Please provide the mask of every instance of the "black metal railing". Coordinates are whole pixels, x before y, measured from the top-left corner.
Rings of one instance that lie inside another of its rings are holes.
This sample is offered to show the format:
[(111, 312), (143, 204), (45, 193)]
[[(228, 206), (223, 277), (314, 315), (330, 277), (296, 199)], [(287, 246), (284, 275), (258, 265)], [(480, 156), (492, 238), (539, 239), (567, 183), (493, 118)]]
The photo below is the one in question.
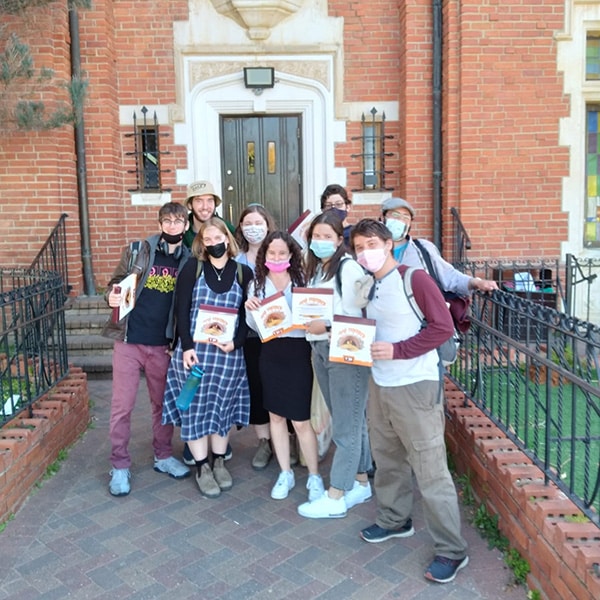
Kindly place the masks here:
[(66, 230), (65, 221), (68, 215), (63, 213), (44, 244), (32, 262), (29, 269), (35, 271), (53, 272), (58, 273), (62, 277), (64, 298), (67, 298), (71, 290), (69, 283), (67, 259)]
[(600, 392), (599, 382), (600, 328), (590, 323), (578, 320), (556, 310), (509, 292), (498, 291), (490, 295), (477, 293), (473, 295), (472, 328), (466, 335), (458, 361), (451, 367), (450, 376), (465, 392), (467, 397), (479, 407), (542, 470), (544, 483), (552, 481), (597, 525), (600, 512)]
[[(565, 311), (569, 315), (578, 317), (586, 320), (590, 320), (594, 282), (600, 273), (600, 259), (596, 258), (578, 258), (571, 254), (567, 254), (565, 272), (566, 288)], [(586, 284), (584, 291), (585, 296), (582, 298), (578, 295), (578, 291), (580, 284)], [(598, 287), (598, 281), (594, 284)]]
[(471, 250), (471, 242), (468, 234), (461, 220), (457, 209), (453, 207), (450, 210), (452, 217), (452, 230), (453, 234), (452, 241), (452, 253), (448, 260), (454, 265), (464, 265), (467, 261), (467, 250)]
[(478, 276), (484, 279), (490, 279), (496, 281), (500, 289), (520, 298), (526, 299), (538, 304), (559, 310), (563, 308), (565, 301), (565, 284), (562, 278), (563, 266), (558, 259), (539, 259), (531, 260), (519, 259), (515, 260), (507, 259), (499, 259), (497, 260), (487, 260), (469, 261), (465, 263), (456, 265), (458, 269), (472, 276)]
[(0, 426), (27, 409), (31, 417), (31, 404), (67, 375), (68, 364), (64, 310), (64, 283), (61, 275), (56, 272), (26, 269), (0, 269)]

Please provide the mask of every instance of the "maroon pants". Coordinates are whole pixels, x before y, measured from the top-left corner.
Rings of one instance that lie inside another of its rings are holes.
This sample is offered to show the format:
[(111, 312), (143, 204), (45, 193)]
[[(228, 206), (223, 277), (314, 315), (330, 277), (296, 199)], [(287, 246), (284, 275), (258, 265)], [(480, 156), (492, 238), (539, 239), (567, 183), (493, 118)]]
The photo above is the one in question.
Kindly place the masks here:
[(131, 464), (128, 448), (131, 432), (131, 416), (135, 405), (142, 369), (145, 374), (151, 405), (154, 456), (159, 459), (169, 458), (172, 454), (171, 442), (173, 433), (173, 425), (161, 425), (163, 400), (170, 357), (166, 352), (167, 346), (153, 346), (129, 344), (115, 340), (113, 356), (113, 379), (111, 409), (109, 430), (112, 449), (110, 459), (112, 466), (118, 469), (129, 468)]

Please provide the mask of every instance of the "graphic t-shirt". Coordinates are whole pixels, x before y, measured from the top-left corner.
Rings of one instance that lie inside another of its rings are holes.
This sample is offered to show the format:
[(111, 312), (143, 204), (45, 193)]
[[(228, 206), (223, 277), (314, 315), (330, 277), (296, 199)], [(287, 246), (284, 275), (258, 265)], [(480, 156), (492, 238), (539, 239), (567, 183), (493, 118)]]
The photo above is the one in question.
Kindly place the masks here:
[(154, 346), (166, 345), (171, 341), (166, 338), (166, 329), (169, 317), (178, 269), (179, 260), (174, 259), (173, 255), (165, 255), (158, 250), (155, 255), (155, 262), (151, 268), (144, 287), (136, 301), (135, 307), (129, 316), (127, 331), (127, 342), (130, 343)]

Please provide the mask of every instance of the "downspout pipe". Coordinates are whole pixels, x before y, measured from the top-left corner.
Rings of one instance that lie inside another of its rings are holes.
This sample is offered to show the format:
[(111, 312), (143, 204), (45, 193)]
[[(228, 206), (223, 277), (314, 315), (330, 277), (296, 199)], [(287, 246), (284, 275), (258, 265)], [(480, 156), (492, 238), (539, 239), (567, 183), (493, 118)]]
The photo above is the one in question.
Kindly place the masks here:
[[(82, 261), (84, 282), (84, 292), (87, 296), (96, 294), (91, 255), (87, 184), (87, 167), (85, 149), (85, 132), (82, 106), (75, 106), (76, 117), (74, 129), (77, 175), (78, 198)], [(75, 7), (69, 7), (69, 27), (71, 42), (70, 48), (71, 70), (72, 79), (81, 79), (81, 60), (78, 11)]]
[(442, 51), (443, 47), (442, 16), (442, 0), (433, 0), (433, 29), (432, 52), (433, 57), (432, 74), (432, 90), (433, 94), (432, 103), (432, 148), (433, 162), (432, 166), (433, 180), (432, 200), (433, 224), (433, 240), (436, 246), (443, 252), (442, 235), (442, 114)]

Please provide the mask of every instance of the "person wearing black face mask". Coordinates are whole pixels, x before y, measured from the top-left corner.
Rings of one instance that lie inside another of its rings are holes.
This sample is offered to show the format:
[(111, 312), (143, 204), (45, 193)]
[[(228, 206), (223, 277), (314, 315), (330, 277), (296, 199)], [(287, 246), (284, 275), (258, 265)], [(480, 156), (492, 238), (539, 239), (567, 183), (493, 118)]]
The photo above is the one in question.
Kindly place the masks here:
[[(102, 334), (115, 340), (113, 355), (113, 393), (111, 403), (110, 429), (112, 476), (108, 489), (113, 496), (126, 496), (130, 491), (130, 472), (131, 460), (128, 450), (132, 415), (139, 385), (141, 369), (145, 372), (152, 409), (152, 426), (155, 471), (167, 474), (177, 479), (190, 476), (190, 469), (172, 456), (172, 444), (173, 426), (161, 424), (164, 391), (169, 360), (168, 348), (174, 337), (173, 315), (175, 280), (189, 256), (189, 250), (181, 243), (188, 226), (186, 209), (179, 203), (167, 203), (161, 207), (158, 217), (160, 233), (149, 237), (145, 241), (131, 243), (124, 250), (120, 262), (107, 286), (105, 297), (110, 307), (117, 309), (127, 298), (134, 308), (120, 320), (109, 319)], [(136, 286), (122, 289), (120, 284), (129, 274), (137, 274)]]
[[(247, 426), (249, 422), (250, 397), (243, 351), (248, 329), (245, 316), (246, 289), (254, 274), (248, 266), (237, 263), (234, 259), (238, 252), (237, 244), (223, 221), (217, 218), (210, 218), (201, 225), (192, 245), (192, 256), (177, 279), (175, 308), (179, 338), (169, 367), (163, 410), (163, 423), (181, 426), (181, 439), (186, 442), (197, 469), (196, 481), (202, 495), (208, 498), (217, 498), (223, 491), (231, 489), (233, 481), (225, 465), (229, 432), (233, 426)], [(184, 409), (177, 407), (177, 400), (192, 367), (197, 365), (203, 373), (190, 405)], [(200, 342), (196, 334), (197, 322), (204, 323), (210, 332), (209, 343)], [(237, 323), (229, 322), (222, 311), (229, 312)], [(212, 466), (209, 461), (209, 446), (212, 451)], [(207, 307), (211, 318), (205, 323)]]
[(320, 201), (321, 211), (333, 210), (343, 223), (343, 234), (345, 246), (349, 247), (350, 232), (353, 226), (348, 222), (348, 214), (350, 211), (351, 201), (345, 188), (337, 184), (331, 184), (326, 187), (321, 196)]

